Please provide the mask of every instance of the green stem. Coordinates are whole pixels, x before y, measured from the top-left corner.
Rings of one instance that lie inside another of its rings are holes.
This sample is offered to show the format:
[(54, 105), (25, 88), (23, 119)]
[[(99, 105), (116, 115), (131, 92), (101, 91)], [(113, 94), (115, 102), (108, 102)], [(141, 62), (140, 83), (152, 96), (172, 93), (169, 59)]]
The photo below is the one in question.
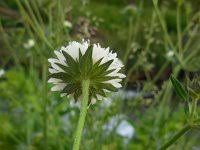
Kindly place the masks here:
[(44, 66), (43, 64), (43, 72), (42, 76), (43, 84), (43, 94), (42, 92), (43, 96), (43, 101), (44, 99), (43, 104), (43, 127), (44, 143), (44, 149), (48, 149), (48, 136), (47, 134), (48, 126), (47, 117), (48, 119), (47, 107), (48, 103), (47, 98), (47, 83), (46, 85), (47, 78), (47, 74), (46, 69), (47, 71), (47, 66), (46, 62), (43, 62)]
[(83, 80), (82, 83), (82, 96), (83, 94), (82, 106), (79, 119), (77, 127), (76, 132), (75, 138), (73, 146), (73, 150), (79, 150), (81, 140), (82, 132), (84, 125), (85, 120), (87, 112), (87, 109), (89, 97), (89, 87), (90, 81), (88, 80)]
[(164, 150), (171, 146), (173, 144), (182, 136), (193, 127), (191, 125), (187, 125), (184, 127), (178, 132), (166, 143), (162, 146), (161, 147), (159, 150)]
[(180, 13), (181, 9), (181, 4), (178, 0), (177, 9), (177, 34), (178, 44), (179, 54), (183, 53), (182, 52), (182, 40), (181, 25), (181, 19), (180, 15), (181, 11)]
[(175, 50), (175, 47), (169, 35), (166, 24), (162, 15), (159, 8), (158, 7), (158, 0), (152, 0), (153, 2), (153, 6), (154, 4), (155, 11), (157, 15), (159, 20), (164, 33), (164, 37), (165, 39), (173, 50)]
[(192, 121), (196, 118), (197, 104), (198, 99), (194, 99), (192, 100), (191, 113), (191, 122), (194, 122)]

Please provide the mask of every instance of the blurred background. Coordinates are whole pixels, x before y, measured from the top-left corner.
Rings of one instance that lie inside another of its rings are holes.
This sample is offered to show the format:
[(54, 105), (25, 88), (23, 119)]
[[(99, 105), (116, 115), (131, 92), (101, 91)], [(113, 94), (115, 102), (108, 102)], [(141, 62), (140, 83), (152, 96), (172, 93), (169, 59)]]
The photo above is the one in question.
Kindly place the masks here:
[[(71, 41), (75, 40), (90, 39), (92, 43), (97, 42), (104, 47), (109, 47), (116, 52), (125, 65), (124, 72), (127, 76), (123, 82), (123, 88), (118, 92), (111, 95), (104, 101), (100, 101), (94, 105), (90, 106), (86, 120), (81, 146), (82, 150), (141, 150), (156, 149), (165, 142), (186, 123), (185, 108), (185, 103), (177, 97), (169, 80), (171, 74), (178, 78), (184, 85), (188, 79), (200, 71), (200, 0), (194, 0), (89, 0), (0, 0), (0, 6), (0, 150), (71, 150), (73, 141), (73, 136), (78, 120), (80, 103), (74, 103), (70, 97), (60, 97), (58, 93), (49, 92), (52, 85), (47, 84), (48, 72), (48, 58), (53, 56), (53, 50), (57, 49)], [(200, 131), (192, 130), (183, 137), (169, 149), (176, 150), (200, 150)]]

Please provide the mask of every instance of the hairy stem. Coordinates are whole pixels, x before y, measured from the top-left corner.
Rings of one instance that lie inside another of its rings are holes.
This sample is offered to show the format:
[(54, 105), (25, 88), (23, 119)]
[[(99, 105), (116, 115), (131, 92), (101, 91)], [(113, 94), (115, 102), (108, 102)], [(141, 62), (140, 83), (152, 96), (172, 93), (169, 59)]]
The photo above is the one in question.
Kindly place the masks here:
[(81, 139), (83, 129), (86, 116), (87, 112), (87, 108), (89, 97), (89, 87), (90, 81), (88, 80), (83, 80), (82, 83), (82, 96), (83, 94), (82, 106), (79, 119), (77, 127), (76, 132), (75, 138), (73, 146), (73, 150), (79, 150)]

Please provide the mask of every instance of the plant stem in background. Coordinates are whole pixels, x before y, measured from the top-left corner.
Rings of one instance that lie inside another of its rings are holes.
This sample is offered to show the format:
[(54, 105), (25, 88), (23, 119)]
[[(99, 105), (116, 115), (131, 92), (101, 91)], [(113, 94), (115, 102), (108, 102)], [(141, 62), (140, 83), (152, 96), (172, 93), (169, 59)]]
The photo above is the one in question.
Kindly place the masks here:
[(47, 98), (47, 83), (46, 85), (47, 77), (47, 67), (46, 62), (44, 62), (43, 69), (42, 77), (43, 83), (43, 128), (44, 144), (44, 148), (47, 149), (48, 149), (48, 145), (47, 132), (48, 127), (47, 126), (47, 117), (48, 119), (47, 112), (47, 103), (48, 105)]
[(194, 99), (192, 100), (191, 111), (191, 121), (192, 123), (194, 119), (196, 119), (197, 105), (198, 99)]
[(173, 144), (182, 136), (188, 131), (193, 128), (192, 127), (191, 125), (187, 125), (184, 127), (178, 132), (166, 143), (158, 150), (164, 150), (171, 146)]
[(82, 83), (82, 96), (83, 94), (82, 106), (79, 119), (76, 131), (75, 138), (73, 146), (73, 150), (79, 150), (81, 140), (82, 132), (84, 125), (85, 120), (87, 112), (87, 109), (89, 97), (89, 87), (90, 81), (88, 80), (83, 80)]
[(152, 0), (153, 2), (153, 6), (154, 4), (155, 11), (157, 15), (159, 20), (164, 33), (164, 37), (166, 41), (167, 41), (170, 47), (174, 50), (175, 50), (175, 47), (168, 33), (166, 24), (160, 11), (158, 7), (158, 0)]
[(181, 4), (183, 4), (179, 1), (178, 0), (177, 9), (177, 33), (178, 47), (180, 55), (182, 52), (182, 40), (181, 25), (181, 20), (180, 15), (181, 11), (180, 13), (181, 9)]

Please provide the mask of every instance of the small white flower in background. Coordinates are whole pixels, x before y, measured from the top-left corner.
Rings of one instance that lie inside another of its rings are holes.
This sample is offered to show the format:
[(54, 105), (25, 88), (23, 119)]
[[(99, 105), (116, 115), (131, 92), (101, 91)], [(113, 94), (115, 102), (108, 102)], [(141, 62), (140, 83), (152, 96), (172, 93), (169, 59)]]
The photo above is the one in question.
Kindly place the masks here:
[(124, 74), (120, 73), (120, 71), (123, 66), (122, 62), (117, 58), (117, 54), (109, 50), (109, 48), (103, 48), (98, 44), (90, 44), (89, 41), (84, 41), (81, 43), (74, 41), (69, 43), (66, 47), (61, 47), (61, 49), (54, 52), (57, 58), (52, 58), (48, 59), (51, 65), (48, 71), (51, 73), (50, 77), (48, 81), (49, 83), (53, 83), (55, 85), (51, 89), (51, 91), (61, 91), (61, 96), (72, 95), (76, 101), (81, 97), (82, 93), (82, 89), (81, 84), (84, 79), (90, 79), (89, 96), (90, 100), (89, 103), (94, 104), (97, 100), (101, 100), (106, 97), (106, 93), (111, 92), (111, 91), (116, 92), (118, 88), (122, 87), (121, 83), (122, 79), (126, 77)]
[(72, 28), (72, 23), (70, 21), (66, 20), (63, 22), (64, 27)]
[(174, 51), (170, 50), (171, 51), (168, 51), (166, 55), (168, 56), (166, 57), (170, 57), (169, 58), (174, 56)]
[(24, 48), (29, 49), (33, 47), (35, 45), (35, 41), (33, 39), (29, 39), (26, 43), (23, 44)]
[(0, 69), (0, 77), (2, 77), (5, 73), (4, 69)]
[(128, 140), (129, 140), (134, 136), (135, 132), (135, 128), (125, 119), (127, 117), (123, 115), (116, 115), (109, 119), (109, 120), (104, 126), (103, 124), (103, 129), (104, 129), (106, 134), (109, 134), (113, 132), (114, 131), (119, 135), (123, 137), (124, 138), (124, 142), (128, 142)]
[(128, 121), (124, 120), (122, 121), (121, 121), (116, 130), (117, 134), (118, 134), (123, 137), (126, 138), (131, 139), (133, 136), (135, 132), (135, 129), (133, 127)]
[(117, 126), (120, 121), (121, 120), (126, 116), (122, 115), (117, 115), (112, 117), (111, 117), (108, 122), (104, 125), (103, 126), (104, 131), (105, 129), (105, 133), (109, 133), (113, 131), (115, 129), (116, 129)]

